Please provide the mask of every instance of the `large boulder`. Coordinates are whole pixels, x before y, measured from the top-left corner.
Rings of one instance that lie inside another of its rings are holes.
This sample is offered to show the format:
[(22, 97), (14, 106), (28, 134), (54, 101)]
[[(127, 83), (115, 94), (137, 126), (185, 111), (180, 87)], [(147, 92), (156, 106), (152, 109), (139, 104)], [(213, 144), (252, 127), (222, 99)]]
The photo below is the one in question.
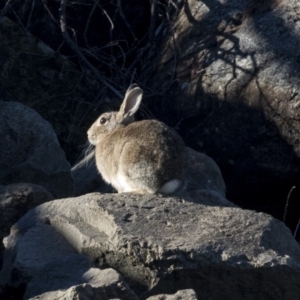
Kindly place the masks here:
[[(218, 192), (203, 189), (193, 193), (193, 202), (182, 198), (169, 198), (150, 195), (120, 194), (90, 194), (76, 198), (60, 199), (43, 204), (30, 211), (15, 224), (9, 237), (5, 239), (6, 248), (4, 265), (1, 271), (1, 286), (31, 286), (30, 282), (43, 269), (46, 275), (46, 265), (61, 258), (74, 250), (67, 248), (67, 240), (76, 251), (87, 255), (101, 267), (112, 267), (123, 275), (129, 285), (141, 299), (160, 294), (174, 294), (179, 290), (192, 289), (196, 292), (198, 299), (224, 299), (241, 300), (247, 295), (247, 299), (257, 299), (257, 294), (261, 299), (296, 300), (300, 294), (300, 248), (284, 224), (268, 215), (240, 209), (229, 202)], [(65, 285), (64, 290), (72, 287)]]
[(80, 295), (80, 299), (100, 299), (106, 300), (119, 298), (126, 300), (138, 300), (137, 296), (131, 291), (118, 272), (110, 268), (102, 270), (95, 268), (86, 256), (78, 254), (74, 254), (56, 260), (45, 265), (33, 278), (27, 287), (24, 299), (57, 300), (61, 299), (74, 300)]
[(4, 248), (2, 242), (3, 238), (9, 234), (10, 229), (14, 223), (16, 223), (26, 212), (34, 207), (43, 203), (54, 199), (51, 193), (50, 193), (42, 187), (34, 184), (22, 183), (17, 184), (13, 184), (5, 186), (0, 185), (0, 241), (1, 239), (0, 248), (0, 265), (2, 265), (2, 259)]
[(162, 294), (149, 297), (147, 300), (197, 300), (197, 298), (195, 293), (192, 289), (189, 289), (185, 290), (181, 290), (176, 293), (171, 295), (169, 294)]
[[(1, 100), (8, 101), (18, 101), (34, 109), (46, 120), (51, 123), (69, 160), (74, 161), (79, 155), (87, 139), (86, 132), (91, 123), (93, 123), (100, 112), (95, 112), (95, 107), (101, 107), (106, 89), (102, 87), (92, 78), (85, 73), (81, 71), (71, 62), (65, 57), (59, 54), (59, 51), (55, 51), (20, 26), (5, 17), (0, 16), (0, 64), (2, 67), (0, 74), (0, 90)], [(44, 5), (41, 3), (41, 8), (44, 14)]]
[[(149, 104), (158, 118), (174, 125), (180, 120), (179, 129), (187, 144), (197, 150), (206, 153), (216, 161), (221, 169), (227, 186), (228, 198), (245, 207), (268, 211), (279, 218), (283, 216), (283, 208), (291, 187), (299, 185), (300, 171), (300, 97), (299, 88), (300, 24), (299, 20), (300, 4), (299, 0), (279, 1), (234, 0), (228, 1), (220, 1), (208, 0), (204, 1), (188, 0), (182, 6), (171, 25), (172, 29), (164, 36), (162, 46), (155, 58), (156, 66), (154, 73), (146, 64), (143, 72), (151, 71), (152, 79), (146, 84), (162, 96), (149, 98)], [(291, 224), (294, 231), (299, 218), (299, 191), (295, 190), (291, 198), (289, 215), (294, 219)]]
[(43, 186), (48, 191), (56, 198), (70, 197), (73, 193), (73, 180), (70, 173), (70, 165), (67, 161), (64, 153), (50, 124), (46, 121), (36, 112), (32, 109), (17, 102), (6, 102), (0, 101), (0, 120), (1, 124), (0, 135), (0, 184), (5, 185), (15, 183), (31, 183)]
[(203, 189), (218, 192), (224, 197), (226, 196), (226, 187), (220, 170), (218, 166), (213, 159), (206, 155), (202, 153), (196, 151), (186, 146), (187, 159), (188, 157), (187, 163), (188, 167), (187, 170), (188, 178), (187, 189), (188, 193), (192, 194), (192, 191), (197, 191)]

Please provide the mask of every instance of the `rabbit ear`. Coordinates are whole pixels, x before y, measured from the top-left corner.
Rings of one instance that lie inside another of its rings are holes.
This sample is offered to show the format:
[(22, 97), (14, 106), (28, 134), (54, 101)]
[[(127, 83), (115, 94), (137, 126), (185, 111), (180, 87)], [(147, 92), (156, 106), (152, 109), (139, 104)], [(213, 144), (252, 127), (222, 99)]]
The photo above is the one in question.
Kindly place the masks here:
[(126, 92), (125, 97), (126, 99), (127, 96), (133, 89), (138, 88), (140, 87), (136, 84), (131, 84), (133, 85), (130, 85)]
[(143, 94), (143, 90), (136, 84), (132, 84), (128, 89), (126, 93), (125, 97), (118, 113), (117, 112), (118, 118), (120, 123), (123, 123), (127, 121), (130, 117), (134, 115), (139, 108), (142, 98)]

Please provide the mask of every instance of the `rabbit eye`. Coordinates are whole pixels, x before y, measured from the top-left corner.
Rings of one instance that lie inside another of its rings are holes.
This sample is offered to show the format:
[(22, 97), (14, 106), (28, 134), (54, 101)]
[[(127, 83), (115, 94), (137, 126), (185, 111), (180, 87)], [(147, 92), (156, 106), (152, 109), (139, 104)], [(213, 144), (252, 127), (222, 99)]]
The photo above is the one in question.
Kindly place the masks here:
[(105, 117), (101, 117), (99, 121), (100, 124), (102, 125), (106, 123), (107, 119)]

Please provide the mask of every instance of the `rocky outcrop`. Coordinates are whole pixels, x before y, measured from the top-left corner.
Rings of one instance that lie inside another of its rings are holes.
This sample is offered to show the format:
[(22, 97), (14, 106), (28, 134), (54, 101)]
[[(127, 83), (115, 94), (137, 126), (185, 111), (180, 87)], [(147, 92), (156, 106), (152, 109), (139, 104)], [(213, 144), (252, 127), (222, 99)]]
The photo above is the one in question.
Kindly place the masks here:
[[(99, 94), (100, 85), (97, 82), (79, 70), (65, 57), (54, 51), (47, 45), (7, 18), (0, 16), (0, 64), (2, 67), (2, 72), (0, 72), (0, 90), (1, 100), (6, 101), (18, 101), (34, 109), (46, 120), (51, 123), (69, 160), (76, 160), (86, 141), (86, 132), (91, 123), (95, 120), (99, 113), (94, 111), (95, 106), (101, 106), (101, 93)], [(44, 12), (43, 3), (41, 7)], [(103, 93), (103, 86), (101, 90)]]
[[(163, 32), (164, 39), (162, 48), (158, 51), (149, 51), (155, 58), (146, 58), (151, 42), (141, 49), (137, 46), (135, 51), (143, 53), (143, 59), (133, 56), (143, 67), (131, 64), (131, 60), (123, 65), (127, 78), (113, 74), (110, 79), (117, 77), (122, 84), (113, 81), (115, 87), (121, 91), (127, 83), (138, 78), (145, 91), (145, 104), (157, 118), (171, 125), (179, 124), (178, 128), (187, 145), (212, 157), (220, 167), (226, 182), (229, 199), (244, 207), (267, 211), (277, 217), (282, 217), (286, 199), (291, 187), (297, 185), (300, 174), (300, 162), (298, 156), (298, 103), (297, 83), (298, 73), (298, 27), (297, 15), (299, 7), (298, 1), (294, 0), (287, 2), (269, 0), (262, 3), (251, 0), (233, 1), (217, 4), (213, 0), (201, 1), (172, 1), (172, 6), (177, 5), (177, 15), (173, 16), (172, 31), (166, 32), (164, 18), (157, 18), (157, 39)], [(0, 94), (4, 101), (19, 101), (35, 109), (52, 124), (63, 149), (72, 163), (76, 160), (86, 140), (86, 130), (99, 114), (96, 110), (110, 109), (114, 107), (106, 88), (89, 75), (90, 69), (85, 72), (78, 71), (74, 64), (59, 53), (68, 53), (66, 43), (62, 43), (58, 21), (59, 7), (55, 1), (26, 4), (18, 0), (8, 6), (6, 15), (14, 19), (20, 27), (4, 16), (0, 18), (0, 62), (4, 70), (0, 74)], [(83, 54), (98, 65), (89, 55), (99, 53), (99, 48), (111, 41), (99, 39), (98, 31), (94, 33), (92, 23), (98, 29), (103, 20), (95, 17), (104, 12), (98, 7), (93, 15), (92, 6), (77, 4), (67, 6), (68, 23), (77, 35), (84, 36), (82, 24), (88, 24), (88, 42), (94, 36), (92, 49), (83, 44), (83, 49), (96, 51)], [(299, 219), (297, 200), (300, 194), (297, 188), (292, 194), (288, 217), (294, 217), (290, 225), (293, 231)], [(127, 19), (133, 12), (124, 1), (123, 7), (129, 26), (137, 30), (142, 28), (140, 21)], [(148, 7), (140, 2), (135, 5), (134, 16), (143, 18)], [(79, 8), (83, 12), (80, 20), (73, 20)], [(115, 23), (114, 34), (118, 35), (119, 24)], [(39, 40), (25, 30), (25, 28), (44, 41)], [(108, 13), (113, 11), (119, 14), (118, 7)], [(110, 21), (108, 27), (106, 32), (110, 33)], [(83, 41), (78, 37), (79, 47)], [(87, 22), (89, 18), (95, 20), (91, 23)], [(72, 54), (73, 61), (79, 62)], [(144, 31), (140, 36), (147, 36)], [(112, 56), (113, 51), (107, 50)], [(130, 64), (130, 70), (125, 69)], [(146, 83), (141, 79), (147, 78)], [(104, 61), (100, 55), (100, 62)]]
[[(215, 5), (215, 1), (210, 0), (202, 2), (188, 0), (175, 20), (174, 29), (174, 35), (167, 35), (162, 53), (159, 58), (163, 71), (170, 71), (173, 67), (174, 56), (178, 54), (176, 71), (178, 88), (182, 90), (181, 95), (175, 97), (173, 104), (187, 113), (192, 113), (204, 109), (210, 99), (218, 99), (221, 106), (227, 102), (233, 106), (232, 114), (227, 116), (228, 120), (235, 115), (234, 104), (239, 104), (237, 108), (245, 106), (252, 110), (260, 110), (278, 129), (284, 139), (293, 146), (295, 152), (300, 156), (300, 142), (296, 135), (299, 131), (300, 97), (298, 90), (298, 80), (300, 73), (298, 66), (298, 57), (300, 53), (300, 24), (298, 20), (300, 11), (300, 3), (296, 0), (286, 2), (268, 0), (262, 4), (253, 0), (247, 1), (236, 1)], [(165, 85), (169, 84), (168, 73), (159, 72), (159, 76), (164, 76), (166, 80)], [(192, 101), (188, 102), (181, 98), (189, 94)], [(170, 47), (175, 43), (178, 47)], [(267, 133), (261, 132), (262, 136)]]
[(81, 299), (100, 299), (107, 300), (111, 299), (138, 300), (137, 296), (131, 291), (118, 272), (110, 268), (103, 270), (94, 267), (86, 256), (78, 254), (75, 254), (64, 257), (60, 260), (56, 260), (46, 265), (36, 274), (27, 287), (24, 299), (57, 300), (61, 299), (76, 300), (79, 294)]
[[(157, 67), (151, 74), (153, 81), (146, 83), (163, 96), (148, 100), (157, 117), (169, 123), (180, 120), (180, 132), (188, 145), (201, 152), (205, 152), (217, 162), (221, 169), (226, 182), (229, 198), (246, 207), (266, 210), (279, 217), (283, 215), (283, 208), (291, 187), (299, 185), (300, 169), (300, 141), (299, 137), (300, 125), (299, 61), (300, 49), (300, 24), (299, 20), (300, 4), (299, 0), (281, 1), (268, 0), (261, 2), (253, 0), (235, 0), (218, 2), (213, 0), (199, 1), (187, 0), (179, 11), (172, 24), (172, 30), (163, 37), (163, 45), (156, 57)], [(295, 212), (293, 223), (297, 224), (299, 218), (298, 205), (292, 205), (289, 217)], [(295, 204), (299, 196), (299, 192), (293, 194)]]
[(187, 147), (186, 149), (187, 153), (188, 160), (187, 162), (188, 166), (188, 170), (187, 172), (188, 176), (188, 180), (187, 189), (190, 194), (194, 191), (197, 191), (202, 189), (219, 192), (224, 198), (226, 195), (226, 187), (220, 170), (216, 163), (211, 158), (204, 154)]
[(1, 274), (1, 284), (19, 287), (30, 283), (49, 264), (71, 254), (75, 250), (90, 257), (101, 268), (109, 266), (120, 272), (131, 287), (141, 299), (160, 294), (173, 294), (182, 289), (194, 289), (199, 299), (242, 299), (246, 288), (248, 299), (257, 299), (257, 294), (263, 299), (296, 299), (300, 294), (300, 248), (285, 225), (268, 215), (240, 209), (236, 207), (217, 192), (208, 190), (200, 190), (193, 197), (194, 203), (183, 198), (167, 198), (150, 195), (118, 194), (90, 194), (76, 198), (60, 199), (43, 204), (29, 212), (15, 224), (10, 235), (5, 241), (6, 249), (4, 264)]
[[(5, 17), (0, 16), (0, 60), (3, 70), (0, 75), (0, 94), (6, 102), (0, 102), (0, 184), (0, 203), (3, 208), (0, 215), (2, 237), (7, 234), (11, 224), (21, 217), (11, 228), (9, 236), (4, 239), (5, 252), (3, 265), (0, 275), (0, 299), (7, 299), (162, 299), (253, 299), (296, 300), (300, 294), (300, 249), (290, 232), (283, 223), (266, 214), (240, 209), (225, 198), (225, 185), (219, 168), (210, 157), (188, 148), (188, 189), (172, 198), (155, 195), (86, 193), (90, 191), (107, 191), (93, 163), (92, 155), (72, 169), (78, 198), (68, 198), (72, 193), (73, 187), (70, 169), (51, 126), (32, 109), (11, 101), (18, 100), (34, 108), (53, 125), (70, 157), (86, 137), (86, 129), (89, 122), (93, 99), (104, 99), (105, 90), (100, 90), (96, 82), (76, 69), (74, 65)], [(298, 126), (298, 93), (296, 89), (298, 74), (297, 67), (298, 41), (295, 33), (299, 27), (295, 11), (300, 5), (294, 0), (288, 3), (269, 1), (258, 4), (254, 1), (234, 1), (219, 3), (212, 1), (199, 2), (188, 0), (178, 12), (171, 35), (167, 35), (161, 53), (156, 59), (160, 65), (155, 76), (150, 76), (149, 89), (164, 91), (167, 97), (152, 97), (151, 104), (160, 119), (170, 121), (174, 111), (178, 126), (187, 143), (216, 157), (229, 183), (229, 194), (241, 195), (246, 192), (251, 201), (255, 201), (255, 190), (273, 200), (268, 192), (279, 193), (283, 183), (287, 184), (298, 179), (300, 165), (294, 152), (299, 154), (296, 133)], [(275, 43), (280, 38), (284, 41), (284, 51)], [(172, 97), (172, 105), (164, 101)], [(53, 197), (62, 199), (49, 201)]]
[(1, 242), (0, 247), (0, 265), (2, 265), (2, 259), (4, 248), (2, 241), (4, 237), (8, 235), (10, 230), (11, 226), (15, 223), (29, 210), (36, 206), (46, 202), (55, 199), (52, 195), (42, 187), (34, 184), (21, 183), (17, 184), (13, 184), (5, 186), (0, 185), (0, 238)]
[(0, 183), (3, 185), (15, 183), (31, 183), (43, 186), (48, 191), (56, 198), (68, 197), (73, 194), (73, 181), (70, 174), (70, 165), (66, 160), (65, 155), (60, 146), (56, 136), (50, 124), (42, 118), (33, 110), (17, 102), (6, 102), (0, 101), (0, 120), (1, 124), (0, 139), (0, 152)]
[(147, 300), (185, 300), (198, 300), (194, 291), (190, 289), (187, 290), (182, 290), (172, 295), (166, 294), (162, 294), (154, 296), (149, 297)]

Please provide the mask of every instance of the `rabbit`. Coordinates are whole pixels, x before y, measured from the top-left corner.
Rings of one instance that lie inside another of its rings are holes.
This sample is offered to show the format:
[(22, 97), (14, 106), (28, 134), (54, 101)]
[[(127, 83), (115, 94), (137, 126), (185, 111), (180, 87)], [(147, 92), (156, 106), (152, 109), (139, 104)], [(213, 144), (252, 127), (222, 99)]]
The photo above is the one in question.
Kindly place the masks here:
[(185, 144), (179, 135), (172, 129), (162, 122), (155, 120), (149, 120), (135, 121), (134, 116), (140, 106), (143, 94), (143, 90), (137, 85), (133, 84), (128, 89), (119, 110), (111, 112), (103, 113), (89, 129), (87, 133), (89, 142), (95, 146), (95, 155), (97, 168), (105, 181), (110, 184), (116, 189), (118, 193), (128, 192), (144, 194), (172, 194), (179, 191), (184, 191), (186, 184), (186, 170), (187, 166), (185, 156)]

